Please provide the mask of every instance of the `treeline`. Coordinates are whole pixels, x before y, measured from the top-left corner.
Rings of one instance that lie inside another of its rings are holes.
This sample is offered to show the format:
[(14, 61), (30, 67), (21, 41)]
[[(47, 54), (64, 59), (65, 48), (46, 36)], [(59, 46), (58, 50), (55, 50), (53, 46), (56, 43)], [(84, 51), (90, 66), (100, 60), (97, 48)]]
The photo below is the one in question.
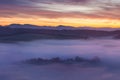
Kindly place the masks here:
[(76, 58), (72, 58), (62, 59), (58, 57), (55, 57), (50, 59), (36, 58), (30, 59), (23, 61), (24, 63), (31, 64), (39, 65), (44, 64), (51, 64), (55, 63), (68, 64), (82, 63), (98, 64), (101, 62), (101, 61), (99, 57), (95, 57), (91, 59), (88, 59), (82, 58), (78, 56), (74, 57)]
[(65, 29), (61, 30), (57, 30), (45, 29), (33, 29), (27, 28), (29, 29), (25, 28), (14, 28), (4, 27), (0, 27), (0, 41), (3, 40), (3, 41), (8, 40), (8, 41), (10, 40), (17, 41), (15, 40), (20, 41), (18, 40), (23, 41), (27, 40), (42, 39), (85, 39), (96, 38), (107, 37), (112, 36), (113, 39), (119, 39), (120, 37), (120, 33), (119, 29), (118, 31), (107, 31), (91, 30), (63, 30)]

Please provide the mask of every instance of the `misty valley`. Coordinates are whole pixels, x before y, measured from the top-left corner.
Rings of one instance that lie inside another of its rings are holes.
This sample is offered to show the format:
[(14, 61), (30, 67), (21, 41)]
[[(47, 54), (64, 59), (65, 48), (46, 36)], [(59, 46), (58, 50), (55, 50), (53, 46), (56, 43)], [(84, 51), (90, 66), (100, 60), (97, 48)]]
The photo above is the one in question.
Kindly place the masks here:
[(47, 39), (45, 40), (40, 40), (26, 41), (28, 42), (21, 41), (13, 43), (0, 43), (0, 80), (39, 80), (37, 79), (44, 80), (81, 80), (79, 79), (86, 80), (91, 80), (89, 79), (96, 80), (119, 80), (120, 68), (119, 70), (120, 64), (120, 46), (120, 42), (119, 40), (107, 39), (100, 39), (82, 40), (78, 40), (80, 39), (74, 40), (57, 40), (53, 39), (51, 40)]
[(120, 0), (0, 0), (0, 80), (120, 80)]

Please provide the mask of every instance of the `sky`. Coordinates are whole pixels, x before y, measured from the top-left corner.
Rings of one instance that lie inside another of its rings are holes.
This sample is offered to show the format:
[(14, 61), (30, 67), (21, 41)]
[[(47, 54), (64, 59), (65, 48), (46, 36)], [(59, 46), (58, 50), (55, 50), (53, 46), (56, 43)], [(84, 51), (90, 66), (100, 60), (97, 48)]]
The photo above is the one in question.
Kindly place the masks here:
[(20, 24), (27, 24), (38, 25), (43, 26), (41, 25), (48, 26), (52, 26), (63, 25), (67, 26), (84, 27), (106, 27), (119, 28), (120, 26), (120, 0), (0, 0), (0, 25)]

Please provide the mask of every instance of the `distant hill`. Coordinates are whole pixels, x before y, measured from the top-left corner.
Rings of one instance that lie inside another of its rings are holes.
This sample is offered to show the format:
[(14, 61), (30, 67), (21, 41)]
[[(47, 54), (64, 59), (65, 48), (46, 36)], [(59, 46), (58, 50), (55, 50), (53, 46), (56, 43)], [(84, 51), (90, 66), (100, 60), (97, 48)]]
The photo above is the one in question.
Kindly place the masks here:
[[(3, 27), (9, 27), (9, 28), (25, 28), (25, 29), (28, 29), (29, 28), (29, 29), (52, 29), (52, 30), (86, 30), (87, 29), (87, 30), (115, 31), (115, 30), (120, 30), (120, 28), (109, 28), (109, 27), (104, 27), (104, 28), (94, 28), (94, 27), (86, 27), (86, 26), (82, 26), (83, 27), (63, 26), (63, 25), (59, 25), (59, 26), (36, 26), (36, 25), (24, 24), (24, 25), (21, 25), (21, 24), (12, 24), (7, 26), (3, 26)], [(2, 27), (2, 26), (1, 27)]]
[(13, 41), (27, 41), (39, 39), (92, 39), (96, 38), (100, 39), (104, 38), (102, 39), (107, 38), (116, 39), (120, 39), (120, 30), (102, 30), (82, 29), (72, 27), (68, 26), (63, 26), (61, 25), (56, 27), (42, 26), (40, 27), (32, 25), (27, 25), (29, 24), (23, 25), (17, 24), (13, 24), (11, 25), (2, 27), (1, 25), (0, 30), (0, 42)]

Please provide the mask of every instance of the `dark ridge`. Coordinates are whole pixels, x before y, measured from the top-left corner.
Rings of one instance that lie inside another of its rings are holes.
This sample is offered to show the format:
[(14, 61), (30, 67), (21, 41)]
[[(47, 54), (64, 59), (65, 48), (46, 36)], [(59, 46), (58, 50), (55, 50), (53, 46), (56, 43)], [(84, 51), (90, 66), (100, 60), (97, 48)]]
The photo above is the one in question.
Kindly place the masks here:
[[(60, 27), (59, 25), (60, 29), (49, 29), (48, 26), (45, 30), (44, 28), (46, 27), (39, 28), (38, 30), (38, 27), (36, 28), (37, 27), (33, 28), (28, 28), (29, 27), (33, 26), (34, 25), (29, 26), (31, 25), (21, 25), (15, 24), (17, 25), (13, 24), (15, 25), (11, 25), (10, 26), (6, 27), (0, 27), (0, 42), (9, 42), (14, 41), (12, 42), (17, 41), (28, 41), (40, 39), (89, 39), (94, 38), (92, 39), (97, 38), (104, 38), (111, 37), (111, 39), (120, 39), (119, 34), (120, 36), (120, 30), (112, 31), (107, 31), (95, 30), (79, 29), (75, 28), (77, 29), (65, 29), (63, 26), (61, 29), (61, 25)], [(28, 27), (26, 28), (21, 27), (24, 26)], [(15, 28), (12, 28), (13, 27), (14, 27)], [(11, 26), (12, 26), (12, 27), (10, 27)]]

